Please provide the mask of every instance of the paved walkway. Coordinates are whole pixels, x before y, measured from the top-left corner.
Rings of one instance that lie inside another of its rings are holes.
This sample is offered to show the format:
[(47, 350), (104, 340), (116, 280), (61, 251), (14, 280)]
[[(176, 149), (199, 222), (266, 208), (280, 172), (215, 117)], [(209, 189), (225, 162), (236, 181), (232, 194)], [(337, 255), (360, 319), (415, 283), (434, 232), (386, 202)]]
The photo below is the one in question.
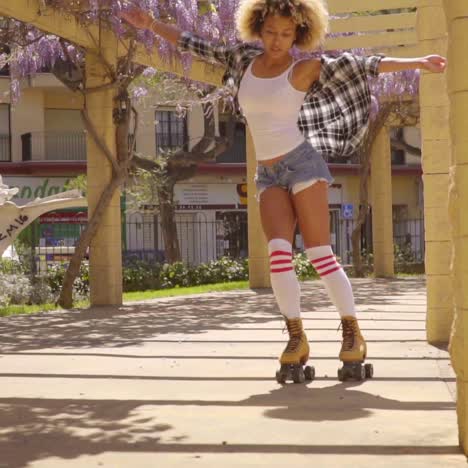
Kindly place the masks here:
[(425, 344), (425, 288), (422, 278), (394, 281), (354, 280), (354, 286), (363, 330), (375, 370), (375, 379), (361, 383), (340, 383), (336, 377), (340, 339), (336, 312), (329, 305), (320, 282), (304, 283), (303, 311), (318, 378), (311, 384), (279, 386), (274, 379), (279, 354), (286, 339), (269, 291), (232, 292), (129, 304), (121, 308), (49, 313), (0, 319), (0, 467), (19, 468), (109, 467), (113, 468), (180, 467), (355, 467), (463, 467), (467, 462), (458, 449), (453, 376), (447, 351)]

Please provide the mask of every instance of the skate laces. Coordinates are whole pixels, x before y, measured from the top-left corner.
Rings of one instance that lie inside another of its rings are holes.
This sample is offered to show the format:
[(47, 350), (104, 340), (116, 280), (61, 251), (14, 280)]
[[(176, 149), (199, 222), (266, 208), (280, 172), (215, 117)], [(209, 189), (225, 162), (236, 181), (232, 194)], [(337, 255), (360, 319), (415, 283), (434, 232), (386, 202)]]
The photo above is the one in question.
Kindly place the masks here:
[(290, 353), (295, 352), (298, 348), (300, 344), (301, 338), (301, 336), (291, 336), (286, 347), (285, 351), (286, 353)]
[(286, 347), (285, 352), (292, 352), (296, 351), (300, 344), (302, 336), (302, 328), (301, 324), (299, 320), (295, 320), (293, 321), (287, 321), (286, 326), (290, 337)]
[(341, 325), (342, 323), (343, 335), (343, 349), (346, 350), (350, 350), (352, 349), (354, 344), (355, 330), (355, 322), (353, 321), (346, 320), (342, 320)]

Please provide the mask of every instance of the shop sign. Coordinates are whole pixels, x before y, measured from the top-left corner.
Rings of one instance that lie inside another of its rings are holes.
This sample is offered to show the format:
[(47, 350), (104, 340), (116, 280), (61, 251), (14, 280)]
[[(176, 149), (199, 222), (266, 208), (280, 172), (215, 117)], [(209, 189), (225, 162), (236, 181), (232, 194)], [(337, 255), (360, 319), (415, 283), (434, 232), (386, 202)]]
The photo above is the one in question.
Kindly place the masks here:
[(17, 194), (13, 197), (12, 201), (18, 205), (23, 205), (38, 198), (44, 198), (64, 192), (66, 190), (64, 186), (68, 183), (70, 179), (65, 177), (26, 177), (16, 176), (12, 177), (4, 175), (3, 180), (10, 188), (17, 187), (19, 190)]
[(53, 212), (42, 215), (39, 219), (40, 224), (87, 224), (88, 220), (88, 216), (87, 212)]

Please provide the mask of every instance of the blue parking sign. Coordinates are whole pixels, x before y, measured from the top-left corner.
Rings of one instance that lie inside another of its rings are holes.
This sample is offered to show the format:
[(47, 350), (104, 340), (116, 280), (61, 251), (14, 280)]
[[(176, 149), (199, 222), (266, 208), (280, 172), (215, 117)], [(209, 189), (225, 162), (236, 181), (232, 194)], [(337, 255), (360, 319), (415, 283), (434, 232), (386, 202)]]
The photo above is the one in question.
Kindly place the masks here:
[(342, 207), (342, 218), (345, 219), (353, 219), (354, 215), (353, 204), (343, 204)]

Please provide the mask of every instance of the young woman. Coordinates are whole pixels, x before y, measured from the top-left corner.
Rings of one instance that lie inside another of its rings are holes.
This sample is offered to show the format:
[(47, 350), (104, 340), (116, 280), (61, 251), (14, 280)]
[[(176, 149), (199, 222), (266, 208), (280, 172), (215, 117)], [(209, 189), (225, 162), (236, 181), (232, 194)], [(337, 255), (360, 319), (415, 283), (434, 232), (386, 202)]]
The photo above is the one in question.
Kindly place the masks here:
[[(137, 28), (146, 28), (166, 39), (182, 51), (187, 51), (209, 62), (215, 62), (225, 67), (224, 83), (233, 93), (238, 114), (245, 117), (252, 133), (258, 163), (255, 177), (263, 229), (267, 238), (270, 257), (272, 287), (281, 313), (285, 318), (289, 335), (289, 341), (280, 358), (281, 368), (277, 375), (278, 382), (283, 382), (290, 377), (296, 382), (304, 381), (303, 366), (309, 358), (309, 344), (302, 325), (300, 307), (300, 288), (292, 263), (292, 242), (297, 222), (302, 235), (307, 256), (321, 277), (329, 295), (341, 318), (343, 340), (339, 358), (344, 364), (344, 369), (351, 368), (351, 377), (361, 379), (372, 374), (371, 367), (362, 365), (367, 355), (366, 344), (358, 326), (351, 284), (335, 257), (330, 246), (328, 188), (333, 179), (322, 155), (349, 155), (357, 149), (368, 126), (370, 107), (370, 95), (367, 75), (376, 76), (380, 73), (419, 68), (434, 72), (442, 72), (446, 65), (445, 58), (434, 55), (412, 59), (384, 58), (380, 56), (363, 57), (345, 53), (335, 58), (326, 56), (295, 61), (290, 53), (293, 46), (310, 52), (323, 40), (328, 28), (328, 14), (322, 0), (241, 0), (236, 16), (236, 25), (241, 41), (233, 46), (213, 43), (152, 18), (147, 12), (135, 9), (122, 14), (122, 18)], [(347, 373), (340, 368), (339, 377), (342, 381)], [(262, 46), (249, 44), (257, 39)]]

